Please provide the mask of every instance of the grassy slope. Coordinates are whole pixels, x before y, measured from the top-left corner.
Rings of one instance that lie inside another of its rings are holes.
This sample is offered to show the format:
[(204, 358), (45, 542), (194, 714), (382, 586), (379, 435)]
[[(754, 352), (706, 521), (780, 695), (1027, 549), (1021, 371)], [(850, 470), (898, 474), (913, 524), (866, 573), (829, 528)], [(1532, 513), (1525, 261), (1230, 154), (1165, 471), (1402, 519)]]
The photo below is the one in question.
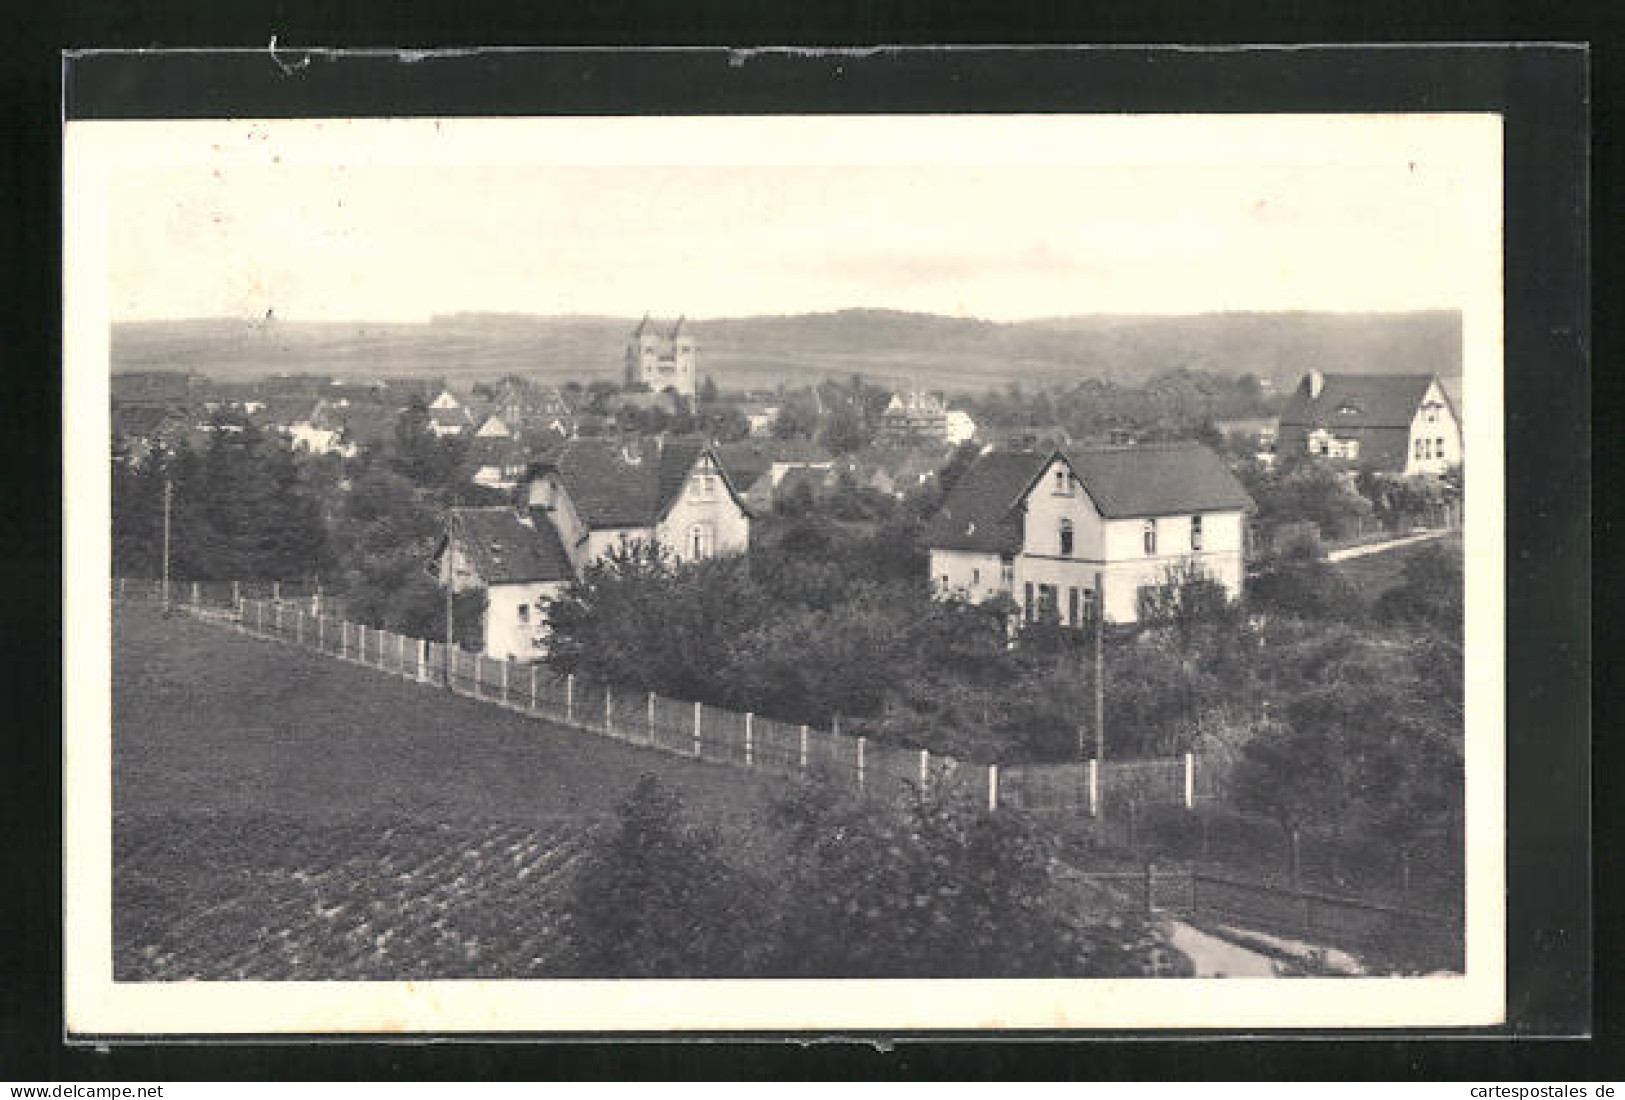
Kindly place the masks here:
[(521, 977), (568, 975), (568, 963), (559, 950), (558, 902), (587, 826), (606, 815), (639, 774), (656, 769), (700, 814), (749, 818), (774, 790), (768, 781), (566, 730), (381, 674), (183, 618), (165, 621), (150, 607), (122, 605), (114, 615), (114, 964), (118, 980)]
[(114, 618), (114, 809), (122, 813), (266, 810), (313, 820), (376, 815), (433, 823), (462, 820), (534, 823), (607, 814), (642, 772), (656, 770), (699, 812), (737, 812), (759, 803), (772, 788), (738, 772), (653, 752), (530, 719), (433, 688), (183, 618), (164, 621), (150, 607), (121, 605)]

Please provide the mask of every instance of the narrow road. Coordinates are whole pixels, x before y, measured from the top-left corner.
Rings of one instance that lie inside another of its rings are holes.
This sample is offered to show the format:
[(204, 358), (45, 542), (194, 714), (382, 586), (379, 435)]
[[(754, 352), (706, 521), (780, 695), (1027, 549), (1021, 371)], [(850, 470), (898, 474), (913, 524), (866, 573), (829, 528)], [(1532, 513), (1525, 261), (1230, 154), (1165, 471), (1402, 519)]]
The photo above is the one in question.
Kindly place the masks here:
[(1183, 922), (1169, 919), (1159, 923), (1167, 943), (1191, 960), (1196, 978), (1274, 978), (1278, 976), (1274, 961), (1263, 955), (1211, 935)]
[(1442, 537), (1447, 532), (1441, 531), (1431, 531), (1381, 542), (1354, 546), (1328, 552), (1327, 561), (1334, 563), (1387, 551), (1425, 541)]

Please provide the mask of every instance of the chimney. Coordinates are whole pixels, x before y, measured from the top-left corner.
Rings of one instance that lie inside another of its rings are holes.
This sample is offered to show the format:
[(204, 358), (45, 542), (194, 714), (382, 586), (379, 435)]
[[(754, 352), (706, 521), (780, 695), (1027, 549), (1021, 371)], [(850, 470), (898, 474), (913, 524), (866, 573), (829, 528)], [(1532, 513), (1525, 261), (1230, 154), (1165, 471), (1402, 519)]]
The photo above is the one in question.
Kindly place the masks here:
[(1308, 376), (1309, 388), (1309, 394), (1311, 399), (1318, 399), (1324, 387), (1325, 377), (1323, 373), (1318, 369), (1310, 372)]

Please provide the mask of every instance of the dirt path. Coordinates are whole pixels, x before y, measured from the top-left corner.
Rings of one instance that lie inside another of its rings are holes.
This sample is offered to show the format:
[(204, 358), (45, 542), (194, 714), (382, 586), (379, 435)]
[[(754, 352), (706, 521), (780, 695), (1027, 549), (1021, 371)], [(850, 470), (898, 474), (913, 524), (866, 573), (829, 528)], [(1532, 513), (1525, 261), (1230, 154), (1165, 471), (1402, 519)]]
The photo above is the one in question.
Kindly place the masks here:
[(1328, 552), (1327, 562), (1335, 563), (1383, 552), (1426, 541), (1443, 537), (1447, 532), (1443, 531), (1431, 531), (1381, 542), (1354, 546)]
[(1265, 956), (1211, 935), (1183, 922), (1169, 919), (1159, 923), (1168, 944), (1189, 958), (1195, 969), (1195, 978), (1274, 978), (1278, 976), (1274, 962)]

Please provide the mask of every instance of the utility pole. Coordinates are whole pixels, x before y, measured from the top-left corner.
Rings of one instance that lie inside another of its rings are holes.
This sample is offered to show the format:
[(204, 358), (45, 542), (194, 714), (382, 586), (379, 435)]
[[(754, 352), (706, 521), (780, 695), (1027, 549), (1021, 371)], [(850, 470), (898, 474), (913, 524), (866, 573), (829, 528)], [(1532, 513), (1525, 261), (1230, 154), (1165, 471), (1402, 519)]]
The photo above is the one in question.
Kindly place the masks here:
[(172, 480), (166, 477), (164, 487), (162, 587), (162, 597), (163, 613), (168, 616), (170, 608), (170, 561)]
[(1104, 676), (1103, 643), (1104, 604), (1103, 593), (1103, 575), (1101, 571), (1095, 571), (1094, 675), (1095, 759), (1099, 761), (1104, 759)]
[(445, 587), (446, 636), (444, 656), (446, 687), (449, 692), (454, 692), (454, 599), (454, 509), (448, 505), (446, 527), (446, 547), (442, 564), (443, 568)]

